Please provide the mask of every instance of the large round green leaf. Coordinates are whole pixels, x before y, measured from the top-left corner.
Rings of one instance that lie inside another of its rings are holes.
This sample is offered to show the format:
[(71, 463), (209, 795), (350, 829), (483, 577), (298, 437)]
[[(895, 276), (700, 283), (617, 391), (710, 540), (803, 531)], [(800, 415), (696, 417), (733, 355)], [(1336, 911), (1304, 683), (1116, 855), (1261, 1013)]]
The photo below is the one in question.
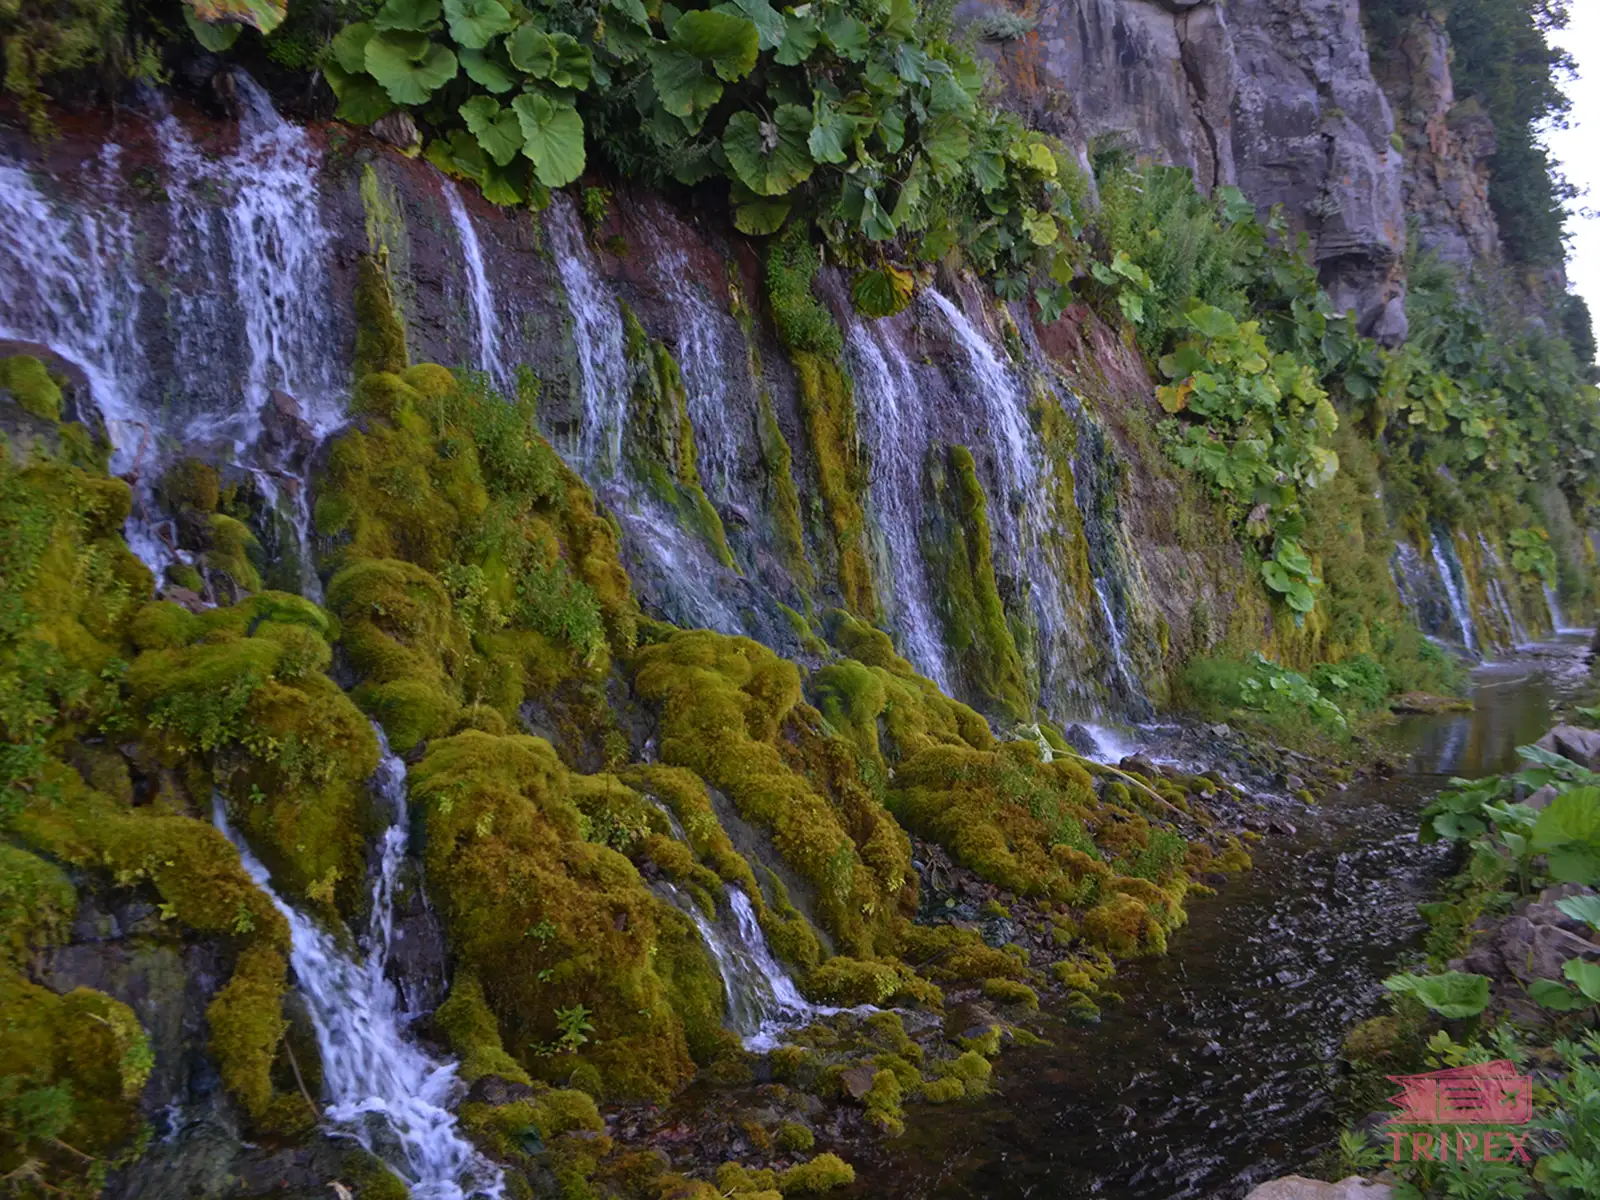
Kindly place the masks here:
[(669, 41), (673, 47), (697, 59), (710, 61), (718, 76), (727, 81), (740, 80), (754, 68), (759, 51), (759, 34), (755, 23), (743, 17), (720, 11), (697, 10), (682, 14), (673, 26)]
[(767, 196), (782, 195), (809, 178), (815, 166), (806, 146), (811, 126), (811, 112), (798, 105), (779, 105), (769, 122), (748, 111), (736, 113), (729, 120), (722, 140), (723, 148), (738, 179), (757, 194)]
[(670, 114), (687, 120), (710, 109), (721, 97), (724, 86), (720, 80), (705, 71), (699, 59), (687, 53), (667, 47), (651, 47), (651, 80), (663, 108)]
[(444, 0), (444, 13), (453, 39), (460, 47), (476, 50), (484, 49), (493, 37), (509, 32), (516, 24), (507, 9), (497, 0)]
[(183, 12), (184, 21), (201, 46), (210, 52), (219, 53), (230, 49), (237, 40), (244, 26), (238, 23), (214, 24), (200, 20), (191, 9), (185, 8)]
[(440, 0), (387, 0), (374, 18), (373, 24), (380, 30), (421, 32), (428, 31), (437, 23), (441, 12)]
[(380, 32), (367, 43), (364, 57), (367, 71), (381, 84), (395, 103), (405, 105), (422, 104), (438, 88), (456, 76), (458, 68), (456, 56), (445, 47), (429, 42), (425, 35), (400, 32)]
[(489, 52), (482, 50), (463, 49), (459, 55), (461, 68), (469, 78), (492, 93), (501, 94), (510, 90), (516, 85), (516, 77)]
[(348, 73), (335, 62), (330, 62), (322, 70), (339, 102), (334, 114), (336, 119), (360, 125), (369, 125), (392, 111), (395, 106), (381, 85), (366, 73)]
[(818, 163), (843, 163), (847, 160), (846, 147), (852, 143), (856, 128), (855, 119), (832, 105), (820, 94), (814, 94), (813, 101), (812, 123), (808, 138), (808, 149), (811, 156)]
[(533, 164), (538, 181), (550, 189), (564, 186), (581, 176), (585, 165), (584, 127), (581, 118), (570, 104), (553, 103), (549, 98), (538, 94), (524, 94), (516, 98), (513, 105), (521, 126), (524, 141), (523, 152)]
[(759, 198), (744, 203), (736, 204), (733, 210), (733, 219), (736, 228), (746, 234), (756, 236), (770, 235), (780, 229), (791, 211), (791, 202), (785, 199)]
[(852, 302), (856, 310), (863, 315), (873, 318), (893, 316), (908, 307), (914, 292), (914, 277), (908, 272), (892, 265), (857, 273), (851, 285)]
[(365, 71), (365, 48), (375, 32), (375, 26), (369, 22), (358, 22), (345, 27), (333, 39), (330, 47), (334, 60), (342, 70), (349, 74), (359, 74)]
[(504, 108), (491, 97), (479, 95), (474, 97), (460, 107), (459, 112), (469, 129), (487, 154), (500, 166), (508, 165), (523, 147), (523, 140), (519, 119), (514, 111)]
[(732, 0), (732, 2), (717, 5), (715, 10), (745, 17), (756, 26), (760, 40), (759, 48), (763, 51), (776, 49), (784, 39), (786, 31), (785, 17), (777, 11), (768, 0)]
[(589, 51), (568, 34), (548, 32), (530, 23), (525, 23), (516, 29), (507, 40), (507, 49), (512, 65), (538, 80), (547, 81), (556, 87), (582, 90), (588, 86), (593, 71)]

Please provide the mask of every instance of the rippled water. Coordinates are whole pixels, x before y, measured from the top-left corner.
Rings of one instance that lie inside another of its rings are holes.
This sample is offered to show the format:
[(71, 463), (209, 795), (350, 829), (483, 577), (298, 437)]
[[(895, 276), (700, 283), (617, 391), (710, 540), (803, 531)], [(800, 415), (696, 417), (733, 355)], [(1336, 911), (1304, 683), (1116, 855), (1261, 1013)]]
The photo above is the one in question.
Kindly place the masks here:
[(1242, 1196), (1253, 1184), (1309, 1165), (1337, 1134), (1344, 1116), (1335, 1109), (1336, 1056), (1345, 1030), (1380, 1007), (1381, 979), (1416, 948), (1423, 928), (1415, 910), (1448, 866), (1445, 847), (1416, 844), (1416, 812), (1448, 775), (1494, 774), (1515, 764), (1515, 748), (1546, 730), (1553, 701), (1588, 688), (1579, 637), (1477, 671), (1474, 712), (1405, 720), (1389, 732), (1395, 746), (1413, 753), (1411, 770), (1386, 780), (1363, 780), (1292, 817), (1299, 831), (1260, 843), (1254, 870), (1227, 885), (1215, 899), (1193, 901), (1189, 925), (1173, 937), (1169, 956), (1124, 967), (1114, 984), (1124, 997), (1096, 1026), (1055, 1028), (1051, 1047), (1010, 1052), (997, 1062), (995, 1096), (979, 1107), (921, 1108), (879, 1162), (862, 1164), (854, 1196), (1161, 1198)]

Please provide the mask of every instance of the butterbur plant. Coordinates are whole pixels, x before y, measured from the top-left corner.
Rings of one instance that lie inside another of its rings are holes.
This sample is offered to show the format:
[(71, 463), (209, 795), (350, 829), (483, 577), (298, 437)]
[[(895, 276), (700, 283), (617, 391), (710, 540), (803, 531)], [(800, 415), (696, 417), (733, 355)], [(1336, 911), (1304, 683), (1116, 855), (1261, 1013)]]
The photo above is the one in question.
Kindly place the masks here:
[(387, 0), (371, 19), (347, 25), (335, 38), (324, 69), (345, 120), (367, 124), (398, 108), (408, 112), (428, 136), (426, 156), (444, 171), (475, 182), (496, 204), (543, 203), (547, 192), (578, 179), (598, 147), (623, 174), (651, 184), (721, 182), (728, 190), (736, 226), (748, 235), (771, 235), (798, 213), (823, 231), (844, 264), (860, 271), (853, 295), (864, 313), (884, 316), (910, 301), (912, 262), (936, 260), (957, 244), (1012, 299), (1026, 295), (1028, 278), (1052, 271), (1058, 247), (1078, 233), (1072, 183), (1047, 138), (981, 100), (986, 74), (969, 51), (946, 37), (942, 21), (924, 18), (913, 0), (818, 0), (781, 9), (766, 0), (648, 6), (636, 0)]
[(1193, 335), (1160, 359), (1160, 368), (1171, 382), (1158, 388), (1157, 397), (1163, 408), (1179, 420), (1168, 429), (1170, 454), (1179, 464), (1207, 478), (1241, 518), (1245, 534), (1270, 545), (1270, 554), (1261, 564), (1261, 578), (1297, 615), (1312, 611), (1320, 579), (1297, 537), (1305, 528), (1300, 492), (1327, 482), (1338, 470), (1338, 456), (1324, 443), (1338, 428), (1338, 416), (1311, 369), (1293, 353), (1271, 351), (1256, 321), (1240, 323), (1224, 309), (1198, 302), (1184, 316)]

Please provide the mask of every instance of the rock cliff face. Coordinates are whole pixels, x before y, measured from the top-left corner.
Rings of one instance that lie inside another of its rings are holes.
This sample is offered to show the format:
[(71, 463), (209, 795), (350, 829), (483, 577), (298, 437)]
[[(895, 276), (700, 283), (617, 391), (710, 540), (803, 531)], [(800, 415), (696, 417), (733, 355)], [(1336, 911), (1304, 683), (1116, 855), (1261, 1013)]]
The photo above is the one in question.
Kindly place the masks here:
[(1438, 19), (1426, 14), (1407, 29), (1399, 42), (1375, 63), (1384, 89), (1393, 105), (1398, 133), (1405, 146), (1404, 192), (1406, 213), (1413, 223), (1420, 248), (1464, 268), (1499, 257), (1498, 229), (1488, 198), (1487, 160), (1494, 150), (1494, 128), (1477, 101), (1457, 102), (1450, 70), (1448, 39)]
[[(1493, 148), (1493, 130), (1474, 103), (1455, 103), (1442, 27), (1430, 18), (1419, 21), (1379, 64), (1369, 54), (1358, 0), (1235, 0), (1224, 6), (1201, 0), (1045, 0), (1031, 16), (1032, 29), (994, 44), (1014, 102), (1037, 121), (1076, 141), (1121, 137), (1144, 158), (1189, 166), (1202, 187), (1236, 184), (1263, 212), (1281, 204), (1290, 229), (1307, 234), (1325, 286), (1338, 306), (1355, 311), (1362, 331), (1394, 345), (1406, 335), (1404, 265), (1408, 218), (1416, 221), (1423, 246), (1460, 265), (1495, 257), (1499, 240), (1487, 201), (1485, 159)], [(962, 11), (982, 29), (1014, 34), (989, 5), (971, 0)]]

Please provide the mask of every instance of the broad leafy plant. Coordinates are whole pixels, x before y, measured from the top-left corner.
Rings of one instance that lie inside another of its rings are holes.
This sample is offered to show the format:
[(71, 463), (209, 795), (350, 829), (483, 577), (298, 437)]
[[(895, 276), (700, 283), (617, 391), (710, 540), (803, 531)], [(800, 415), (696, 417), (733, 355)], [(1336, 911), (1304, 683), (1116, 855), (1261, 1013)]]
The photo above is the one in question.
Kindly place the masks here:
[(1195, 304), (1184, 316), (1192, 335), (1159, 361), (1170, 382), (1156, 392), (1163, 409), (1182, 420), (1170, 428), (1169, 449), (1175, 460), (1209, 480), (1241, 519), (1246, 534), (1271, 545), (1261, 568), (1262, 579), (1297, 613), (1309, 613), (1315, 606), (1314, 588), (1319, 584), (1312, 561), (1296, 539), (1305, 527), (1300, 491), (1327, 482), (1339, 468), (1336, 454), (1323, 443), (1338, 427), (1338, 417), (1311, 369), (1293, 353), (1271, 351), (1256, 321), (1240, 323), (1229, 313), (1213, 305)]
[(1049, 268), (1057, 247), (1078, 232), (1072, 184), (1047, 139), (981, 99), (985, 75), (974, 57), (919, 13), (913, 0), (818, 0), (781, 9), (765, 0), (679, 6), (625, 0), (388, 0), (372, 19), (347, 26), (335, 39), (325, 71), (346, 120), (368, 123), (399, 107), (411, 113), (429, 136), (427, 156), (444, 170), (474, 180), (495, 203), (541, 202), (545, 191), (576, 180), (598, 148), (625, 174), (649, 183), (726, 184), (738, 228), (752, 235), (772, 234), (802, 210), (863, 274), (854, 292), (862, 311), (880, 315), (905, 306), (912, 289), (908, 263), (934, 260), (959, 243), (1005, 294), (1021, 295), (1032, 272)]

